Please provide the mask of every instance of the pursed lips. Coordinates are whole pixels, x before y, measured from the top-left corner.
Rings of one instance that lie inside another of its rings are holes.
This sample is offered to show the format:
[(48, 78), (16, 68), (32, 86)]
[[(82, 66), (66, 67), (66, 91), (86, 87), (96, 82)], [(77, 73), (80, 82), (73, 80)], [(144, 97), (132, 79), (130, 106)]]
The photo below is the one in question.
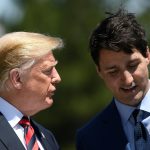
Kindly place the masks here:
[(50, 98), (55, 95), (55, 89), (54, 91), (50, 91), (48, 95), (49, 98), (50, 96)]

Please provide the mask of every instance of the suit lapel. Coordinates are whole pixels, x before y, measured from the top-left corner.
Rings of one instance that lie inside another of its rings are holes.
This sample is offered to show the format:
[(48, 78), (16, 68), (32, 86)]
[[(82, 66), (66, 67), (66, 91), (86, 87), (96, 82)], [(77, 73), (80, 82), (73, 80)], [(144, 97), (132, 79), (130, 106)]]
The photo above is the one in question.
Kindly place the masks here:
[(41, 139), (40, 140), (45, 150), (53, 150), (52, 145), (49, 144), (47, 139), (45, 137), (41, 137)]
[(0, 113), (0, 140), (5, 144), (8, 149), (9, 150), (18, 150), (16, 149), (21, 150), (25, 150), (25, 149), (20, 140), (10, 125), (7, 121), (5, 117), (3, 116), (1, 112)]
[(53, 143), (50, 143), (49, 140), (49, 138), (48, 140), (44, 134), (44, 130), (43, 132), (42, 128), (40, 128), (40, 127), (35, 121), (31, 120), (32, 125), (35, 131), (36, 135), (44, 148), (44, 150), (54, 150), (57, 148), (53, 147)]
[[(127, 143), (128, 143), (122, 126), (121, 119), (116, 106), (114, 101), (112, 101), (112, 102), (107, 109), (107, 112), (105, 117), (104, 120), (105, 128), (106, 126), (107, 130), (106, 132), (108, 133), (110, 141), (110, 146), (113, 146), (114, 149), (117, 150), (125, 149)], [(110, 148), (111, 150), (111, 147)]]

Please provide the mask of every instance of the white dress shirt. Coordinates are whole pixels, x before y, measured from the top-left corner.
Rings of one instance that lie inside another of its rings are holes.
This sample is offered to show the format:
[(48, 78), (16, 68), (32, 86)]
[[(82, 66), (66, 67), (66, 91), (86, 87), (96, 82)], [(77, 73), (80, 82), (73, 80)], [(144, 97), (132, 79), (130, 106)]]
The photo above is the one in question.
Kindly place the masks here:
[[(6, 101), (2, 98), (0, 96), (0, 111), (4, 116), (6, 118), (8, 122), (15, 132), (24, 146), (26, 150), (26, 146), (24, 136), (24, 128), (20, 125), (17, 123), (22, 119), (23, 115), (18, 109), (17, 109), (12, 105)], [(38, 137), (37, 140), (40, 150), (44, 150), (44, 149), (39, 140), (38, 141)]]

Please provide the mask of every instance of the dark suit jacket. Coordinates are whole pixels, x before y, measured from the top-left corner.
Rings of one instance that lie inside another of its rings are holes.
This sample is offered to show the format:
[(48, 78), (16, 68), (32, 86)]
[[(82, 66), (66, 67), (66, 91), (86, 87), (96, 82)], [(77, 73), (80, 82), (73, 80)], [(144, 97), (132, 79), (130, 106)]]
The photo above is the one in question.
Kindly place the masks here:
[[(0, 112), (0, 150), (25, 150), (25, 149), (18, 137), (10, 125), (7, 121), (5, 117)], [(50, 131), (46, 129), (42, 126), (32, 120), (31, 122), (35, 130), (35, 132), (39, 140), (44, 148), (44, 150), (59, 150), (59, 147), (53, 135)]]
[(125, 150), (126, 145), (128, 142), (122, 127), (120, 116), (117, 109), (114, 101), (112, 101), (110, 105), (101, 113), (99, 114), (93, 119), (83, 127), (77, 131), (77, 150)]

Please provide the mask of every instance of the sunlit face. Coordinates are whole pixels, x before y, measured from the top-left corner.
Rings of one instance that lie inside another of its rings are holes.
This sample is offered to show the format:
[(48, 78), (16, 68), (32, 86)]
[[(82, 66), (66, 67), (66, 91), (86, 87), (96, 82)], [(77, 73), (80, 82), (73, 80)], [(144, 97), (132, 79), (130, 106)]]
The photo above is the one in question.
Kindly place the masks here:
[(148, 51), (146, 59), (140, 52), (135, 49), (133, 49), (133, 53), (129, 54), (127, 54), (121, 51), (117, 52), (106, 50), (103, 49), (100, 53), (99, 55), (100, 55), (99, 67), (98, 71), (100, 75), (104, 81), (106, 85), (111, 91), (115, 97), (116, 98), (121, 102), (128, 105), (133, 106), (134, 106), (138, 105), (146, 93), (149, 87), (148, 76), (149, 53)]
[(32, 68), (26, 72), (23, 73), (21, 78), (22, 82), (22, 87), (20, 91), (22, 95), (21, 102), (22, 103), (19, 107), (23, 113), (25, 113), (29, 115), (32, 115), (38, 112), (51, 106), (53, 102), (53, 100), (52, 96), (54, 95), (56, 88), (56, 84), (60, 82), (61, 80), (59, 75), (55, 67), (57, 63), (57, 62), (52, 54), (53, 53), (51, 53), (38, 60), (38, 62), (34, 64)]

